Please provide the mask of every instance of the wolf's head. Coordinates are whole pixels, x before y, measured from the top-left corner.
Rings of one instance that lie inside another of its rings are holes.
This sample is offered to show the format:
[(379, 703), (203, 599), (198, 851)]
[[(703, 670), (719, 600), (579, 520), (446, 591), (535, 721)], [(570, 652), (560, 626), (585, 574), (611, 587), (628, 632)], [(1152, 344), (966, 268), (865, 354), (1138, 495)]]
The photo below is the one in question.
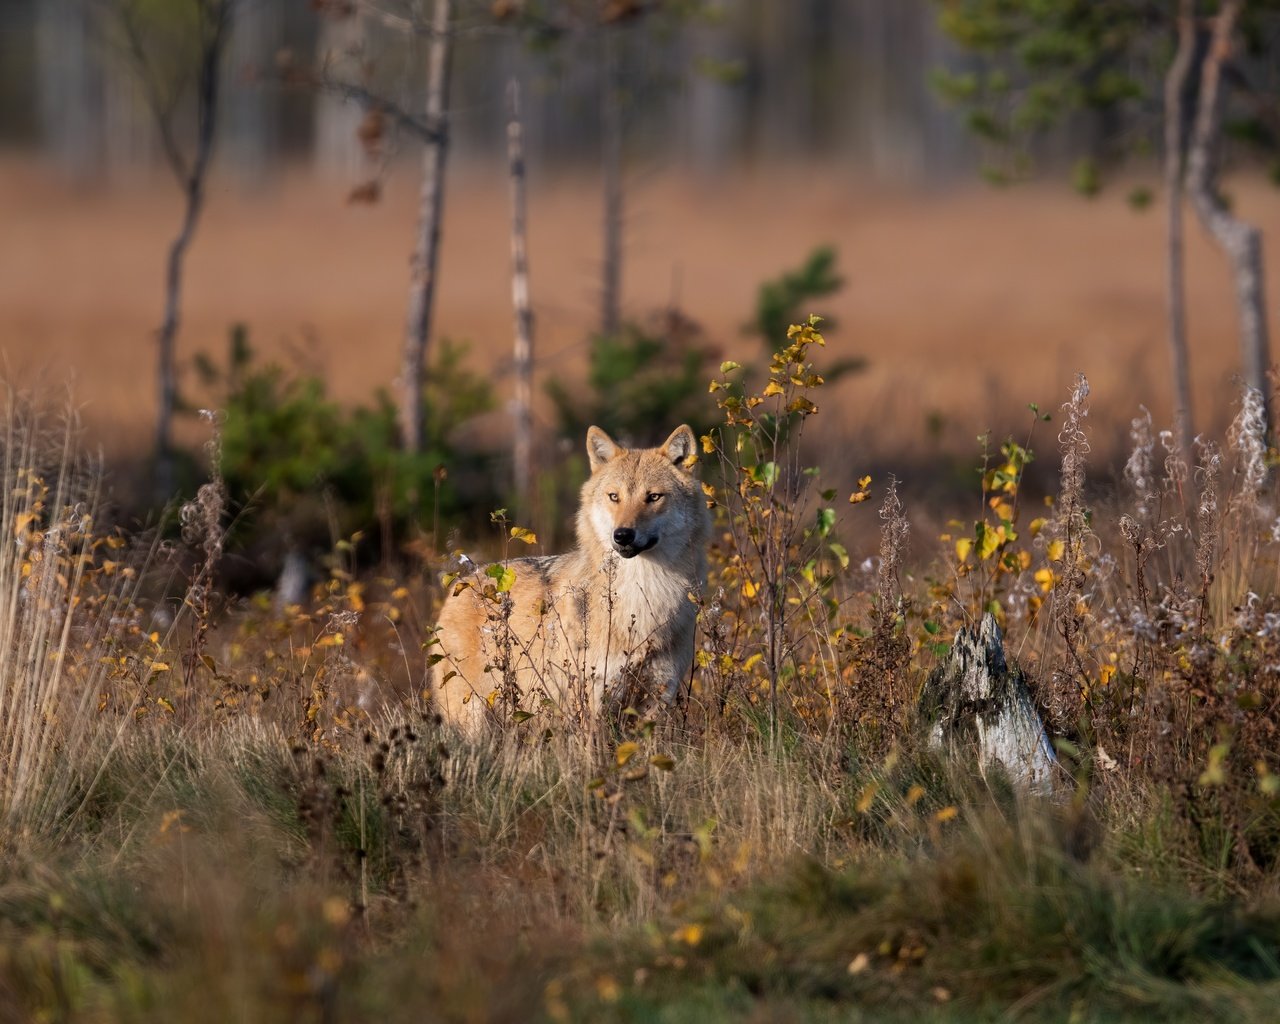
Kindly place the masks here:
[(592, 474), (583, 489), (578, 532), (584, 542), (591, 538), (627, 560), (655, 548), (674, 555), (688, 549), (690, 542), (704, 538), (706, 514), (699, 484), (692, 471), (696, 461), (696, 438), (689, 425), (680, 425), (660, 447), (649, 449), (625, 449), (594, 425), (587, 432), (587, 448)]

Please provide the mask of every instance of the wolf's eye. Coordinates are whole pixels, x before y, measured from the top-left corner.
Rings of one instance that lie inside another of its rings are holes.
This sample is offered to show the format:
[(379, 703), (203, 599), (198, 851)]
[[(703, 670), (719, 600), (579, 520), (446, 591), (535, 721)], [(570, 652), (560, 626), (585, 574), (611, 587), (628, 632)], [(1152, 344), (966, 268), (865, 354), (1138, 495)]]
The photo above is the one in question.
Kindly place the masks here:
[(665, 497), (664, 493), (651, 492), (646, 495), (646, 503), (653, 503), (658, 501)]
[(609, 492), (607, 496), (611, 502), (616, 503), (619, 501), (619, 495), (615, 492)]

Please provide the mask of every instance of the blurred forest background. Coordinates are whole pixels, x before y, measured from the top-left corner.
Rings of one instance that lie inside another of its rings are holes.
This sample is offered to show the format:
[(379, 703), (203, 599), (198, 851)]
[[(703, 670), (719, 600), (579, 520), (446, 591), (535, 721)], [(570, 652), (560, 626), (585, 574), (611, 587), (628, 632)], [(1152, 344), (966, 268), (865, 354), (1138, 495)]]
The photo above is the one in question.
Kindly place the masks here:
[[(406, 362), (425, 228), (424, 168), (432, 166), (433, 3), (395, 0), (7, 0), (0, 15), (0, 335), (13, 381), (46, 389), (74, 374), (76, 399), (107, 452), (150, 470), (158, 403), (175, 404), (175, 452), (192, 459), (208, 430), (190, 412), (205, 405), (231, 411), (226, 450), (233, 484), (287, 496), (330, 485), (353, 495), (377, 489), (360, 468), (400, 441), (418, 461), (387, 466), (420, 509), (437, 466), (450, 465), (447, 502), (473, 510), (512, 496), (511, 415), (526, 401), (541, 471), (577, 457), (582, 427), (593, 418), (639, 442), (714, 413), (704, 383), (723, 358), (758, 363), (790, 318), (823, 313), (837, 373), (810, 436), (856, 454), (835, 473), (894, 467), (917, 497), (969, 482), (979, 435), (1024, 430), (1027, 403), (1055, 407), (1078, 370), (1093, 382), (1097, 458), (1123, 457), (1129, 421), (1144, 405), (1171, 428), (1164, 220), (1153, 202), (1161, 179), (1160, 87), (1174, 53), (1177, 4), (1039, 5), (1053, 23), (1002, 35), (1000, 5), (909, 0), (455, 1), (447, 6), (446, 149), (435, 166), (444, 184), (419, 372)], [(1232, 414), (1242, 371), (1231, 267), (1194, 223), (1186, 236), (1188, 339), (1196, 429), (1219, 429)], [(1232, 209), (1263, 230), (1280, 216), (1280, 194), (1266, 179), (1274, 115), (1229, 122), (1223, 150)], [(512, 292), (509, 126), (512, 82), (520, 88), (532, 347), (523, 399)], [(163, 313), (166, 259), (189, 209), (194, 169), (204, 174), (172, 321)], [(1275, 95), (1274, 24), (1239, 49), (1257, 93)], [(203, 167), (202, 42), (215, 25), (217, 94)], [(1013, 71), (1003, 126), (977, 107), (992, 67)], [(405, 444), (403, 381), (419, 374), (426, 381), (417, 443)], [(563, 520), (577, 466), (565, 480), (521, 502)], [(172, 393), (156, 399), (156, 337), (172, 327)], [(1038, 45), (1057, 79), (1026, 113)], [(203, 470), (194, 462), (161, 480), (189, 489)], [(1274, 295), (1280, 260), (1271, 259), (1265, 287)], [(296, 453), (332, 446), (321, 465)]]

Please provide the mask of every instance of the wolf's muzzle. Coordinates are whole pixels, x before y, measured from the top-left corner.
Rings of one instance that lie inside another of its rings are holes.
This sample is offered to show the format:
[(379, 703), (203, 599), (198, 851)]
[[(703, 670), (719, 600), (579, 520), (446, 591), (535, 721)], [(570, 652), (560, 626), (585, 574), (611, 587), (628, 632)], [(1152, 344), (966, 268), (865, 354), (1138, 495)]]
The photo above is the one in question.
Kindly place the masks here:
[(618, 554), (625, 558), (630, 558), (653, 547), (657, 543), (658, 537), (654, 536), (641, 543), (636, 543), (636, 529), (625, 527), (614, 529), (612, 540), (614, 548)]

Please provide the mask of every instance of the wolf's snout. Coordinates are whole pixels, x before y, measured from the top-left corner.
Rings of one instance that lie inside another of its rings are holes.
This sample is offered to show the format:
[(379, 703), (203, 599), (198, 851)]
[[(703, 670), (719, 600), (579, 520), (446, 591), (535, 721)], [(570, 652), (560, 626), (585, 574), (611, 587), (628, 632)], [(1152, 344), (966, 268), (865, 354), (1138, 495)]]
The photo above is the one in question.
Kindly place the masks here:
[(633, 528), (623, 527), (614, 530), (613, 537), (614, 543), (622, 547), (629, 547), (634, 544), (636, 536), (636, 532)]

